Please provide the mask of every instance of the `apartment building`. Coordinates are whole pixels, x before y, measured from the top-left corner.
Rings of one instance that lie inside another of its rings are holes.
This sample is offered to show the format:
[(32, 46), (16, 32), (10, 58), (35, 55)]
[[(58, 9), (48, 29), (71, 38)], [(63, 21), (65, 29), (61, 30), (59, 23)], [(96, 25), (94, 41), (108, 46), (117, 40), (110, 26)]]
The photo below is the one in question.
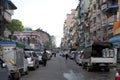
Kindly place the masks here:
[(2, 37), (4, 37), (5, 25), (5, 24), (9, 24), (11, 22), (11, 18), (14, 13), (13, 11), (18, 8), (11, 2), (13, 1), (7, 0), (0, 0), (0, 37), (4, 38)]

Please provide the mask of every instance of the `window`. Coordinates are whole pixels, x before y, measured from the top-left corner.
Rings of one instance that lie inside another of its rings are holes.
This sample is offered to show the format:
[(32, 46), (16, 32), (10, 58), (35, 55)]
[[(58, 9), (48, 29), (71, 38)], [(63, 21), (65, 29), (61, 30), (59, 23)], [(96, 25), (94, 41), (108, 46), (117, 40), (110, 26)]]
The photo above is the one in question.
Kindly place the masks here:
[(96, 17), (94, 17), (93, 19), (94, 25), (96, 22)]

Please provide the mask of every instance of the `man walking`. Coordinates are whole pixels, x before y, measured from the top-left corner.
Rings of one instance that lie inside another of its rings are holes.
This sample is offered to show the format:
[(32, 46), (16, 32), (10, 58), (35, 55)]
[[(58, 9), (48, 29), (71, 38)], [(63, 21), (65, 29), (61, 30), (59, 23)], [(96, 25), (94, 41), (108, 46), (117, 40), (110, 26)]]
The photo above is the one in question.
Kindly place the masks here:
[(68, 53), (65, 54), (66, 59), (66, 61), (68, 57)]
[(44, 52), (42, 56), (43, 64), (45, 66), (46, 66), (48, 57), (47, 58), (47, 53), (45, 49)]

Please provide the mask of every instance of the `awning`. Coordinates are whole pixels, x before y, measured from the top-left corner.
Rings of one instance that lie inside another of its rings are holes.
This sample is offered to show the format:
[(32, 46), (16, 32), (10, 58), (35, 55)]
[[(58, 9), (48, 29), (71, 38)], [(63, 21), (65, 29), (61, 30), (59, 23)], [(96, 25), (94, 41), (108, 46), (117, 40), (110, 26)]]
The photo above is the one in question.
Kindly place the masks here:
[(116, 42), (120, 42), (120, 35), (116, 35), (118, 36), (115, 36), (109, 39), (109, 42), (113, 42), (112, 43)]
[(105, 9), (103, 9), (103, 12), (108, 13), (113, 13), (117, 11), (118, 9), (118, 4), (114, 5), (112, 5)]

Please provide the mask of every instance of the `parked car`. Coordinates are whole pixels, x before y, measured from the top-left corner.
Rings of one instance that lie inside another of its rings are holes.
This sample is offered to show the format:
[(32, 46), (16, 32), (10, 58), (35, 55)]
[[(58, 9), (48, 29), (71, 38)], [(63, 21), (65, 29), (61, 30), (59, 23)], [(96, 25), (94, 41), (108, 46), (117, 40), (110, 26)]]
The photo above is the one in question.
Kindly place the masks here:
[(34, 53), (36, 52), (32, 51), (28, 50), (29, 51), (25, 51), (25, 55), (27, 59), (28, 63), (28, 68), (30, 69), (31, 67), (34, 71), (38, 66), (39, 68), (39, 63), (38, 56)]
[(83, 53), (83, 51), (80, 51), (76, 56), (75, 60), (77, 64), (82, 65)]
[(78, 51), (71, 51), (71, 53), (69, 55), (70, 59), (75, 60), (75, 58), (78, 53)]
[(42, 64), (43, 63), (42, 58), (43, 53), (41, 52), (35, 52), (38, 58), (39, 62), (39, 64)]
[(48, 60), (50, 60), (52, 55), (51, 51), (48, 50), (46, 51), (48, 56)]
[(12, 78), (9, 70), (5, 61), (1, 58), (0, 59), (0, 80), (12, 80)]

